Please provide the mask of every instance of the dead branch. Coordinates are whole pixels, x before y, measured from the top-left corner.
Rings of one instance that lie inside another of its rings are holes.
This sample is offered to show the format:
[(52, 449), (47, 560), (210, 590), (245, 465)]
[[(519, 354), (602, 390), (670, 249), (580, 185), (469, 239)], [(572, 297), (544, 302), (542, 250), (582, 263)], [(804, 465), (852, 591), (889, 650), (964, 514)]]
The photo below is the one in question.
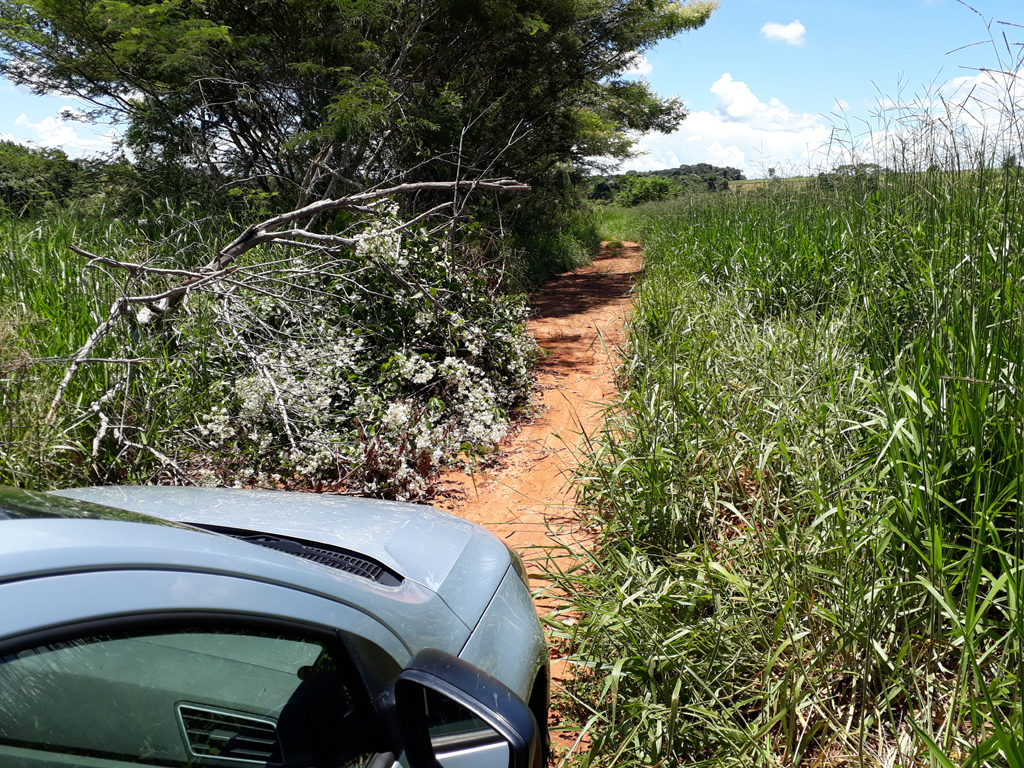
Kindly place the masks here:
[(120, 318), (128, 304), (126, 297), (121, 297), (114, 301), (108, 314), (107, 319), (96, 328), (76, 354), (65, 374), (52, 400), (44, 421), (47, 425), (51, 424), (57, 409), (65, 391), (70, 384), (76, 372), (95, 347), (109, 332)]
[[(461, 191), (469, 194), (477, 190), (509, 192), (528, 191), (531, 187), (510, 178), (430, 182), (407, 183), (362, 192), (335, 199), (321, 200), (273, 217), (249, 227), (198, 270), (160, 268), (102, 257), (72, 245), (72, 251), (88, 260), (86, 267), (110, 267), (126, 271), (131, 277), (148, 276), (184, 278), (178, 284), (162, 292), (143, 295), (124, 295), (114, 301), (105, 320), (97, 326), (73, 357), (51, 401), (44, 423), (52, 424), (59, 406), (70, 384), (82, 366), (91, 362), (133, 363), (133, 359), (93, 357), (92, 352), (134, 306), (144, 305), (136, 320), (143, 326), (154, 317), (167, 318), (184, 300), (188, 294), (216, 283), (234, 283), (231, 277), (240, 271), (232, 264), (248, 251), (261, 245), (272, 244), (309, 249), (355, 249), (359, 239), (313, 232), (305, 228), (290, 226), (302, 220), (312, 220), (325, 213), (343, 211), (370, 216), (379, 215), (376, 203), (396, 195), (433, 191), (449, 191), (456, 195)], [(385, 234), (397, 234), (440, 212), (458, 208), (454, 198), (388, 230)], [(411, 288), (410, 283), (378, 260), (367, 257), (373, 265), (407, 288)], [(417, 283), (414, 287), (437, 309), (437, 300)], [(102, 399), (89, 408), (92, 413), (98, 412)], [(174, 466), (167, 457), (157, 456), (166, 464)], [(105, 421), (100, 432), (107, 433)]]
[[(299, 239), (324, 242), (323, 238), (332, 236), (313, 235), (306, 230), (282, 229), (285, 225), (330, 212), (343, 211), (372, 215), (376, 213), (373, 204), (389, 197), (424, 191), (490, 190), (501, 191), (528, 191), (530, 187), (513, 179), (501, 179), (407, 183), (329, 200), (322, 200), (251, 226), (224, 248), (199, 272), (203, 274), (220, 274), (238, 258), (257, 246), (280, 239)], [(187, 280), (158, 299), (154, 310), (163, 315), (177, 306), (202, 278)], [(355, 241), (339, 237), (333, 244), (344, 247), (354, 247)], [(451, 204), (444, 204), (434, 209), (431, 213), (447, 208)]]
[[(274, 404), (282, 420), (283, 427), (292, 450), (296, 450), (296, 444), (291, 423), (284, 400), (279, 387), (272, 373), (262, 361), (257, 353), (249, 355), (251, 361), (261, 376), (271, 387), (274, 393)], [(228, 296), (221, 297), (222, 316), (225, 320), (233, 338), (241, 348), (248, 350), (247, 346), (243, 342), (230, 312)]]

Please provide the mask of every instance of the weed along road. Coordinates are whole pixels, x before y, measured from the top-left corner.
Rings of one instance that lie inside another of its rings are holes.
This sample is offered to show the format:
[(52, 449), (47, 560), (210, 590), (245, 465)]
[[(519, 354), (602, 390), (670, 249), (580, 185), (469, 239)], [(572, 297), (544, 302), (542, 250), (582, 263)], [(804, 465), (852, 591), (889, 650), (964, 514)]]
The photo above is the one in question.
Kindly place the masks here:
[[(562, 552), (565, 563), (571, 550), (586, 546), (592, 537), (576, 517), (574, 494), (567, 481), (578, 450), (601, 426), (603, 408), (615, 395), (616, 350), (624, 338), (623, 322), (632, 307), (631, 289), (641, 267), (641, 252), (636, 243), (624, 243), (622, 248), (603, 247), (590, 265), (556, 277), (533, 296), (530, 328), (543, 352), (534, 369), (537, 379), (533, 417), (519, 425), (501, 445), (498, 453), (471, 473), (452, 471), (443, 476), (443, 494), (431, 503), (487, 527), (519, 552), (535, 577), (548, 553)], [(567, 664), (551, 663), (554, 686), (565, 677)], [(549, 612), (558, 608), (557, 596), (540, 601), (538, 611)]]

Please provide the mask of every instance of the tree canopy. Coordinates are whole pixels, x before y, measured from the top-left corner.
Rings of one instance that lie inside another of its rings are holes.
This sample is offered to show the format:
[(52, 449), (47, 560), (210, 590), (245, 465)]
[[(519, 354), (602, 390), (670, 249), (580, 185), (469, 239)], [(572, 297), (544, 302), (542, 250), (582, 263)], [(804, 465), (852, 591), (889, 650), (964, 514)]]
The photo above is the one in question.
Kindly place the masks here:
[(220, 186), (246, 184), (255, 190), (296, 201), (360, 190), (387, 181), (511, 174), (540, 188), (557, 184), (567, 168), (583, 169), (629, 156), (633, 145), (630, 131), (672, 131), (686, 114), (679, 98), (659, 98), (644, 81), (624, 79), (621, 73), (655, 42), (703, 25), (717, 5), (715, 0), (321, 0), (0, 0), (0, 74), (39, 93), (60, 92), (78, 95), (93, 104), (91, 116), (127, 122), (126, 143), (139, 164), (157, 171), (188, 170)]

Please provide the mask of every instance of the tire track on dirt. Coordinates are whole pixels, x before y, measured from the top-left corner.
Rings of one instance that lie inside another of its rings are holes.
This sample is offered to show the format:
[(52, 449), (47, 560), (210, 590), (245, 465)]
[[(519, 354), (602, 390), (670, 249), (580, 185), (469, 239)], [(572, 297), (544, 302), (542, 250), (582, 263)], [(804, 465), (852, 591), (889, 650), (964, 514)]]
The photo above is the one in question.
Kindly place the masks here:
[[(443, 475), (434, 505), (488, 528), (522, 555), (532, 576), (540, 577), (540, 564), (555, 547), (564, 552), (558, 564), (563, 568), (571, 564), (571, 553), (592, 544), (593, 534), (583, 527), (577, 515), (573, 493), (567, 482), (582, 434), (594, 434), (600, 429), (603, 408), (616, 395), (614, 350), (624, 341), (624, 320), (632, 308), (631, 290), (642, 266), (639, 245), (625, 242), (620, 250), (603, 247), (590, 265), (557, 276), (531, 297), (532, 317), (528, 326), (544, 353), (535, 367), (534, 417), (520, 422), (484, 467), (473, 472), (449, 471)], [(553, 691), (570, 673), (564, 660), (555, 656), (551, 666)], [(553, 595), (538, 602), (538, 613), (557, 611), (560, 602)], [(535, 580), (534, 588), (544, 584)]]

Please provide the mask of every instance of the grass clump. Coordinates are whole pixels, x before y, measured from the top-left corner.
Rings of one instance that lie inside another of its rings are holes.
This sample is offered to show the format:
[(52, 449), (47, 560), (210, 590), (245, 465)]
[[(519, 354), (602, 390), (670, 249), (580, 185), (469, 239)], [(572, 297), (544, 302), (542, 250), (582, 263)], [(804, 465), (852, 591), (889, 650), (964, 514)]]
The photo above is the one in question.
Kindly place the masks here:
[(1024, 580), (1024, 404), (1024, 194), (1017, 170), (999, 163), (1005, 147), (959, 149), (973, 164), (930, 167), (892, 157), (867, 182), (785, 185), (737, 196), (706, 196), (601, 212), (604, 235), (639, 241), (645, 248), (645, 268), (621, 368), (622, 392), (579, 475), (579, 495), (605, 527), (599, 550), (576, 571), (557, 577), (581, 619), (565, 636), (576, 648), (575, 714), (592, 740), (583, 765), (1023, 765), (1024, 747), (1020, 682), (1024, 667), (1024, 626), (1019, 602)]

